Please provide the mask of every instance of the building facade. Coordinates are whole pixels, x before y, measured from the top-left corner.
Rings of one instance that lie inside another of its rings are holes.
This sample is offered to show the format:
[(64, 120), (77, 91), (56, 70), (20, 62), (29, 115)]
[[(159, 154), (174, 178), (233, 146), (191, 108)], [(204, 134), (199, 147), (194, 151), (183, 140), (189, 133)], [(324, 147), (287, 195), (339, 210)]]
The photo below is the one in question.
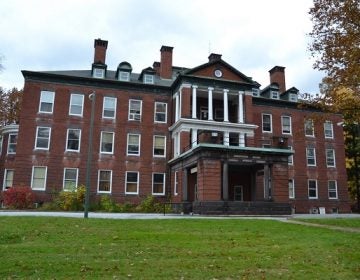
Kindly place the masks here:
[(276, 66), (270, 70), (270, 84), (261, 90), (258, 83), (223, 60), (219, 54), (211, 54), (205, 64), (192, 68), (172, 66), (173, 47), (162, 46), (160, 50), (160, 61), (138, 73), (133, 73), (131, 64), (125, 61), (120, 63), (116, 70), (107, 70), (106, 59), (107, 41), (96, 39), (94, 43), (94, 60), (89, 70), (55, 71), (38, 72), (22, 71), (25, 80), (23, 102), (19, 126), (14, 125), (1, 129), (1, 173), (4, 190), (12, 186), (26, 185), (33, 189), (39, 201), (48, 201), (54, 191), (69, 190), (86, 182), (86, 174), (90, 167), (91, 200), (97, 199), (102, 195), (111, 195), (116, 201), (137, 203), (149, 195), (156, 196), (159, 200), (172, 203), (182, 211), (209, 214), (287, 214), (291, 212), (302, 213), (325, 211), (329, 213), (350, 211), (347, 187), (343, 133), (342, 126), (336, 125), (342, 121), (341, 115), (323, 113), (300, 102), (298, 88), (286, 88), (284, 67)]

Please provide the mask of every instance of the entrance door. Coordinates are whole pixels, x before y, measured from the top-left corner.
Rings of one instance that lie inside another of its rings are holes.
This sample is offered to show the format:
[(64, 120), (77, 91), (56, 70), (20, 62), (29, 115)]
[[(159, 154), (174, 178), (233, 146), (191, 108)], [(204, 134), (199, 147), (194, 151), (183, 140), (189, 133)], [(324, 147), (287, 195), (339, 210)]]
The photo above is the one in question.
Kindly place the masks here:
[(238, 186), (234, 186), (234, 200), (237, 201), (243, 201), (243, 186), (241, 185), (236, 185)]

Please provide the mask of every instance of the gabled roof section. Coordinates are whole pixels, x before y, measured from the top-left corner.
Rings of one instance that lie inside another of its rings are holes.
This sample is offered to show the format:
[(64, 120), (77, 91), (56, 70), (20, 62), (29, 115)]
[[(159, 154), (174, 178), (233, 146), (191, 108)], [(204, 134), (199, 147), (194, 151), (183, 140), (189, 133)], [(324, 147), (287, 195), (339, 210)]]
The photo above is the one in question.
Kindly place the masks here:
[(155, 75), (156, 73), (156, 72), (152, 67), (148, 67), (144, 69), (143, 69), (141, 73), (140, 74), (139, 78), (137, 79), (141, 80), (143, 79), (143, 75), (146, 74)]

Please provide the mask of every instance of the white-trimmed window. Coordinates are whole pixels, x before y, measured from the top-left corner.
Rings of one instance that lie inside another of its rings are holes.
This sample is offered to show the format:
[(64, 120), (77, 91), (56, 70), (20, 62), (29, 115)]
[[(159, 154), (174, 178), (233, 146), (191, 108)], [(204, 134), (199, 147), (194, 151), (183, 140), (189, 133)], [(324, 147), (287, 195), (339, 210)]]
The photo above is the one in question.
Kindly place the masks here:
[[(293, 156), (295, 155), (291, 154), (293, 155), (288, 156), (288, 165), (293, 165)], [(292, 146), (288, 146), (288, 149), (292, 150), (293, 152), (293, 150)]]
[(139, 172), (128, 171), (126, 172), (125, 189), (125, 193), (128, 194), (138, 194), (139, 192)]
[(295, 192), (294, 179), (289, 179), (288, 181), (289, 197), (290, 199), (294, 199), (295, 197)]
[(309, 147), (305, 149), (307, 150), (306, 151), (307, 165), (310, 166), (316, 166), (316, 152), (315, 148)]
[(129, 114), (128, 119), (131, 120), (135, 120), (139, 121), (141, 120), (142, 106), (142, 102), (143, 101), (139, 100), (130, 99), (129, 102)]
[(167, 122), (167, 103), (159, 102), (155, 102), (155, 107), (154, 122), (165, 123)]
[(277, 91), (271, 91), (270, 94), (272, 99), (279, 99), (279, 92)]
[(309, 136), (314, 137), (314, 121), (312, 119), (308, 119), (306, 120), (305, 121), (305, 136)]
[(130, 81), (130, 74), (129, 72), (121, 71), (119, 73), (119, 80), (122, 81)]
[(51, 114), (53, 113), (54, 101), (55, 92), (47, 91), (41, 91), (39, 107), (39, 113), (47, 113)]
[(332, 139), (333, 139), (334, 135), (333, 134), (333, 123), (330, 121), (326, 121), (324, 124), (324, 132), (325, 138)]
[(33, 166), (32, 171), (32, 175), (31, 188), (34, 190), (45, 190), (46, 186), (47, 172), (47, 167), (45, 166)]
[(14, 170), (6, 169), (5, 169), (4, 173), (3, 190), (6, 190), (12, 187), (13, 185)]
[(9, 134), (8, 139), (7, 154), (14, 154), (16, 153), (17, 141), (18, 135), (16, 134)]
[(49, 150), (51, 133), (51, 128), (49, 127), (37, 127), (36, 135), (35, 148), (36, 149), (45, 150)]
[(317, 199), (318, 197), (317, 180), (313, 180), (312, 179), (308, 180), (308, 198), (311, 199)]
[(69, 115), (76, 116), (83, 116), (83, 111), (84, 95), (78, 94), (71, 94), (70, 98)]
[(326, 149), (326, 161), (327, 167), (334, 167), (336, 166), (335, 159), (335, 150), (333, 149)]
[(98, 173), (98, 193), (111, 193), (112, 185), (112, 171), (110, 170), (99, 170)]
[(103, 110), (102, 117), (104, 118), (115, 119), (116, 113), (117, 98), (109, 97), (104, 97), (103, 102)]
[(147, 84), (154, 84), (154, 75), (146, 74), (144, 74), (144, 78), (142, 79), (144, 79), (144, 83)]
[(265, 132), (272, 132), (272, 115), (270, 114), (262, 114), (262, 131)]
[(290, 94), (289, 95), (289, 100), (293, 102), (297, 102), (298, 101), (298, 97), (297, 94), (292, 94), (294, 93)]
[(260, 90), (257, 88), (252, 88), (252, 95), (255, 97), (259, 97), (260, 93)]
[(165, 193), (165, 173), (153, 173), (153, 177), (152, 192), (153, 195), (164, 195)]
[(166, 153), (166, 136), (161, 136), (155, 135), (153, 139), (153, 156), (156, 157), (165, 157)]
[(337, 181), (335, 180), (329, 180), (328, 183), (328, 195), (329, 199), (336, 199), (338, 198), (337, 187)]
[(139, 156), (140, 154), (140, 140), (141, 138), (139, 134), (128, 134), (127, 139), (127, 155), (132, 155)]
[(63, 189), (66, 191), (72, 191), (77, 189), (78, 183), (78, 168), (64, 168), (63, 185)]
[(281, 116), (282, 132), (284, 134), (290, 134), (292, 133), (292, 129), (291, 118), (290, 116)]
[(178, 171), (175, 171), (174, 176), (174, 194), (175, 196), (178, 195)]
[(105, 69), (101, 68), (94, 68), (93, 71), (93, 77), (96, 78), (104, 78), (105, 76)]
[(114, 142), (114, 133), (112, 132), (106, 132), (102, 131), (101, 134), (100, 152), (106, 154), (113, 154)]
[(67, 132), (66, 147), (66, 151), (77, 152), (81, 151), (80, 150), (81, 136), (81, 130), (79, 129), (68, 129)]

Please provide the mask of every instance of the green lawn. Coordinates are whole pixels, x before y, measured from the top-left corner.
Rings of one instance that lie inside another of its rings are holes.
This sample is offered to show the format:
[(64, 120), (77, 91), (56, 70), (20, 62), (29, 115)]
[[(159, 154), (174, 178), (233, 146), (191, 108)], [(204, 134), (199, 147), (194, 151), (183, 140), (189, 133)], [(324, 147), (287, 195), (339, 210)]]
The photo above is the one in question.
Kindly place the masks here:
[(199, 219), (164, 220), (124, 220), (35, 217), (0, 217), (0, 279), (7, 279), (227, 279), (360, 279), (360, 234), (343, 232), (266, 220), (227, 219), (221, 220)]
[(343, 227), (360, 228), (360, 218), (327, 218), (319, 219), (321, 218), (318, 218), (314, 219), (294, 219), (297, 220), (312, 223), (325, 225), (329, 225)]

